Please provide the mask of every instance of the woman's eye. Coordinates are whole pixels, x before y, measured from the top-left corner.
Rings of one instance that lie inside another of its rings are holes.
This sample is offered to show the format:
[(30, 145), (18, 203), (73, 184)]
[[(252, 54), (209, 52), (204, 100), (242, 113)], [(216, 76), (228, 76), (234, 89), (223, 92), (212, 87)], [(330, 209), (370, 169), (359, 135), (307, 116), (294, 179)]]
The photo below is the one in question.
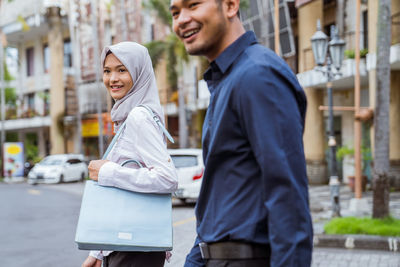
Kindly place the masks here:
[(107, 74), (107, 73), (111, 72), (108, 70), (103, 70), (103, 73)]
[(120, 69), (119, 72), (125, 72), (127, 70), (123, 69)]
[(177, 17), (175, 16), (179, 15), (179, 12), (172, 12), (171, 16), (172, 14), (172, 17)]
[(198, 2), (193, 2), (195, 3), (192, 3), (189, 5), (189, 9), (190, 8), (194, 7), (198, 5)]

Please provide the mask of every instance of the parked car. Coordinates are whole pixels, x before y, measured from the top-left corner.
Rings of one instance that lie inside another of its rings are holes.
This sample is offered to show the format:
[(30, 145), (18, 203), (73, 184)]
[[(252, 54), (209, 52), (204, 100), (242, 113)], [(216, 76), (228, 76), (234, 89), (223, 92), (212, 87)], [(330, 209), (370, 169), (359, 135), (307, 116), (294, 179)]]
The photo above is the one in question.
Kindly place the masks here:
[(170, 154), (174, 164), (177, 170), (178, 176), (178, 188), (174, 194), (175, 197), (185, 202), (188, 199), (192, 199), (197, 200), (200, 190), (203, 175), (204, 171), (204, 167), (201, 149), (169, 149), (168, 151)]
[(55, 155), (51, 155), (46, 157), (32, 168), (28, 174), (28, 182), (32, 184), (37, 183), (56, 183), (74, 181), (79, 181), (84, 180), (88, 173), (88, 169), (84, 159), (83, 155), (77, 154), (57, 154)]

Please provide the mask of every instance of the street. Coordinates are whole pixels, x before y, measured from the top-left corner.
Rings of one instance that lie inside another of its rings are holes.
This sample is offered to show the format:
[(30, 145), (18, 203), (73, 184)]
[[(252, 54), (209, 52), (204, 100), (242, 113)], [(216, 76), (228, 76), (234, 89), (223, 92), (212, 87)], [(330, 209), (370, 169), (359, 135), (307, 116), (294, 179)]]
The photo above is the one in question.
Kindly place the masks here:
[[(52, 266), (67, 267), (80, 266), (87, 255), (87, 251), (79, 251), (74, 241), (77, 220), (79, 215), (81, 196), (84, 187), (83, 183), (69, 183), (54, 185), (42, 185), (32, 186), (24, 183), (18, 184), (10, 184), (0, 183), (0, 266), (13, 267), (45, 267)], [(313, 267), (347, 266), (364, 267), (372, 266), (383, 267), (400, 266), (400, 257), (398, 253), (394, 254), (389, 252), (333, 249), (315, 249), (313, 255)], [(174, 246), (173, 255), (170, 262), (164, 266), (178, 267), (183, 266), (186, 255), (192, 247), (195, 236), (195, 228), (194, 205), (183, 205), (179, 200), (174, 200), (173, 214)]]

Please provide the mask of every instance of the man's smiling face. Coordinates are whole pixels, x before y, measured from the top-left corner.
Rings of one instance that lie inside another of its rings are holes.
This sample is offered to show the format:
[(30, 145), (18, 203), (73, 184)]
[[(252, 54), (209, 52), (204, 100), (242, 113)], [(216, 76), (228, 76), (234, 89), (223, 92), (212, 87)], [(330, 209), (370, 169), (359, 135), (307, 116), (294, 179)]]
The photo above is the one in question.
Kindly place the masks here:
[(188, 53), (192, 55), (203, 55), (212, 60), (222, 51), (227, 27), (227, 19), (223, 11), (222, 4), (221, 2), (225, 0), (171, 0), (170, 10), (173, 18), (173, 29), (176, 34), (183, 42)]

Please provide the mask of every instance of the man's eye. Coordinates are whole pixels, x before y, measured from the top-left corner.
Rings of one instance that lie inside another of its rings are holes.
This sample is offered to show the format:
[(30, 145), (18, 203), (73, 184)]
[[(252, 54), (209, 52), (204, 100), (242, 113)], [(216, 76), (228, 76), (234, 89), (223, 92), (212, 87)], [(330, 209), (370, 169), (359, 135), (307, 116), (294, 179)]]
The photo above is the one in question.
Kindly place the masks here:
[(200, 3), (197, 2), (193, 2), (195, 3), (191, 3), (189, 6), (189, 8), (192, 8), (198, 5)]
[(171, 13), (172, 17), (177, 17), (175, 16), (179, 15), (179, 12), (175, 11)]

